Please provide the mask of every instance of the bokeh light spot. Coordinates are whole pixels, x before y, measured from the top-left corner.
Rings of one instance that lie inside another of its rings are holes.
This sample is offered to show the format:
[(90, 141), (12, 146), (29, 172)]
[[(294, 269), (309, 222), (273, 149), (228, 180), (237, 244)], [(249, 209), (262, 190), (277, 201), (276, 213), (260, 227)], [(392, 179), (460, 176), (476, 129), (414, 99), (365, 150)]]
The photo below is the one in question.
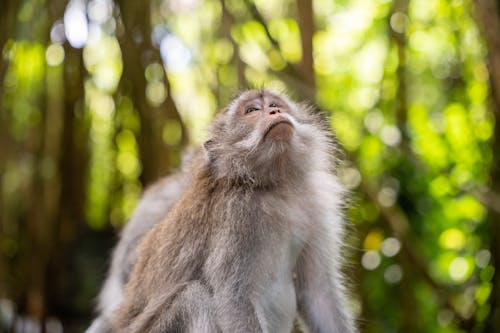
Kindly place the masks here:
[(457, 258), (453, 259), (449, 266), (449, 274), (451, 278), (455, 281), (459, 282), (464, 281), (467, 277), (468, 276), (469, 264), (467, 260), (463, 257), (455, 257)]
[(394, 264), (387, 267), (384, 272), (384, 277), (385, 281), (391, 284), (395, 284), (400, 282), (402, 278), (403, 274), (403, 272), (401, 266), (397, 264)]
[(364, 249), (369, 250), (379, 250), (383, 240), (383, 232), (380, 230), (373, 230), (367, 235), (364, 241)]
[(66, 40), (64, 28), (64, 24), (62, 20), (57, 20), (53, 25), (50, 32), (50, 38), (52, 43), (63, 44)]
[(366, 115), (364, 119), (364, 123), (366, 128), (371, 134), (375, 134), (379, 131), (383, 124), (384, 120), (382, 113), (378, 109), (374, 109), (376, 110), (371, 111)]
[(439, 240), (439, 244), (440, 244), (442, 248), (449, 249), (460, 249), (464, 247), (466, 239), (464, 234), (461, 230), (454, 228), (450, 228), (445, 231), (440, 235)]
[(392, 125), (388, 125), (383, 127), (381, 131), (380, 136), (383, 142), (389, 146), (398, 146), (401, 141), (401, 133), (397, 126)]
[(165, 86), (163, 82), (159, 82), (157, 81), (155, 82), (151, 82), (147, 84), (146, 89), (146, 96), (148, 101), (152, 106), (156, 107), (162, 104), (165, 100), (167, 96), (167, 94)]
[(401, 243), (397, 238), (393, 237), (389, 237), (384, 240), (381, 245), (381, 250), (383, 254), (387, 257), (392, 257), (398, 254), (401, 248)]
[(379, 191), (377, 195), (377, 199), (380, 204), (381, 205), (385, 207), (390, 207), (394, 205), (396, 201), (397, 197), (397, 192), (394, 188), (386, 186), (387, 187), (384, 187)]
[(112, 2), (108, 0), (91, 0), (87, 6), (88, 10), (88, 15), (91, 20), (97, 23), (101, 24), (106, 22), (111, 17), (112, 11)]
[(61, 64), (64, 60), (65, 56), (64, 48), (59, 44), (52, 44), (47, 48), (45, 56), (46, 60), (46, 61), (49, 66), (57, 66)]
[(163, 128), (163, 140), (166, 144), (174, 146), (179, 144), (182, 138), (182, 129), (181, 125), (178, 121), (174, 120), (169, 120), (171, 121), (166, 122)]
[(346, 168), (342, 168), (339, 172), (339, 177), (344, 185), (349, 189), (354, 189), (358, 187), (360, 185), (361, 181), (361, 175), (359, 171), (355, 168), (353, 167), (350, 167)]
[(88, 23), (86, 15), (85, 6), (84, 2), (81, 0), (72, 0), (68, 5), (64, 14), (64, 25), (65, 29), (66, 37), (72, 47), (77, 48), (82, 48), (86, 44), (88, 37)]
[(376, 251), (371, 250), (366, 252), (365, 252), (363, 256), (362, 255), (362, 260), (361, 262), (363, 267), (368, 270), (373, 270), (377, 268), (380, 264), (381, 263), (381, 259), (380, 254)]
[(490, 251), (486, 249), (481, 249), (483, 250), (478, 251), (475, 256), (475, 262), (477, 266), (477, 267), (482, 268), (486, 267), (490, 261), (491, 257), (491, 253)]
[(189, 63), (191, 59), (191, 54), (188, 48), (183, 44), (181, 40), (172, 34), (167, 34), (161, 41), (160, 46), (160, 50), (161, 56), (168, 69), (172, 71), (177, 71), (185, 69)]
[(409, 23), (409, 19), (404, 13), (400, 12), (396, 12), (391, 16), (390, 21), (390, 25), (393, 30), (394, 31), (398, 33), (404, 33)]

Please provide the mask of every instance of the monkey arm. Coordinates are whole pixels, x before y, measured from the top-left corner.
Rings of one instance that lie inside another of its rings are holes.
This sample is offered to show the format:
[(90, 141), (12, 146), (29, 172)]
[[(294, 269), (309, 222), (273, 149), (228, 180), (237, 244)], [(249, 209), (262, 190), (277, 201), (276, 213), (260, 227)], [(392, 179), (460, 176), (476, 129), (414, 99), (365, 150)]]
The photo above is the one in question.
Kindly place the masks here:
[(338, 265), (321, 246), (313, 246), (319, 244), (316, 242), (312, 242), (304, 249), (298, 261), (296, 271), (296, 290), (299, 315), (311, 333), (352, 333), (356, 332), (355, 326), (347, 307), (342, 277), (338, 274), (332, 273), (340, 271)]

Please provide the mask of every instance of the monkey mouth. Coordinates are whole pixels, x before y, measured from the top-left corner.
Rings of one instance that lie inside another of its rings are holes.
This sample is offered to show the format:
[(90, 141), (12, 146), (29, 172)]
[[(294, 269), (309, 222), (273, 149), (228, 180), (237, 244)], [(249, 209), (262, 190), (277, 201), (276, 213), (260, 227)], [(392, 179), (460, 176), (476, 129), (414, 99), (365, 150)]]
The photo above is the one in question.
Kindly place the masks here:
[(290, 129), (294, 127), (292, 123), (288, 120), (284, 119), (272, 123), (265, 132), (264, 137), (265, 140), (268, 136), (273, 136), (274, 138), (281, 139), (285, 139), (289, 137), (292, 132)]

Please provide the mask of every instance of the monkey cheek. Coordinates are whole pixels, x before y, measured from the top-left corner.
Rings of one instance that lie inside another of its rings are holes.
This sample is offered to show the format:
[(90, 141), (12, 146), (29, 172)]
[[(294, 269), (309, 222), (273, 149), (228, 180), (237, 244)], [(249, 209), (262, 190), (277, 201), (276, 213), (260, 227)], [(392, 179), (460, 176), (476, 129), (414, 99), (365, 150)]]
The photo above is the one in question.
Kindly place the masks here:
[(265, 139), (268, 140), (272, 140), (287, 141), (291, 140), (291, 139), (293, 135), (293, 127), (291, 124), (283, 122), (278, 124), (271, 128), (269, 132), (266, 135)]

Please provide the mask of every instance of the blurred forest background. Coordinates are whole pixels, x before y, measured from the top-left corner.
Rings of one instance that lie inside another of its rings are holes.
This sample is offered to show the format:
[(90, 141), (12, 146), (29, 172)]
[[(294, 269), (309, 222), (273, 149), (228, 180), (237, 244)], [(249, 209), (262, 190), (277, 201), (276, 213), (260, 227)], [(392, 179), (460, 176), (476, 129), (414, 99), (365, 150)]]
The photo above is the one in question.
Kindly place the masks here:
[(289, 92), (295, 100), (309, 99), (331, 115), (331, 125), (346, 153), (339, 175), (352, 192), (354, 206), (349, 213), (355, 235), (351, 274), (358, 295), (351, 300), (364, 332), (500, 332), (500, 125), (500, 78), (500, 0), (148, 0), (0, 0), (0, 332), (81, 332), (90, 321), (95, 298), (108, 266), (110, 252), (120, 228), (127, 221), (144, 187), (177, 168), (183, 147), (204, 141), (204, 130), (216, 112), (242, 88), (264, 86)]

